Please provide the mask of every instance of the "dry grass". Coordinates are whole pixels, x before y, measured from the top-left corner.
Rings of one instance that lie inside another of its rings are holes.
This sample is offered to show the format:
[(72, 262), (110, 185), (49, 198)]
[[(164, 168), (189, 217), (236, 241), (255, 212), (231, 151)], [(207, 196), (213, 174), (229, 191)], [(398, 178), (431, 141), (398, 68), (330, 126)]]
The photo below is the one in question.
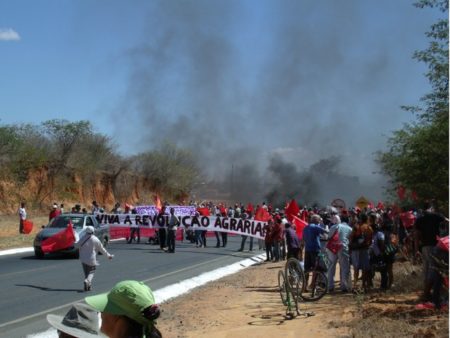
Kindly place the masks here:
[(352, 336), (356, 338), (363, 337), (394, 337), (398, 338), (407, 337), (448, 337), (448, 312), (437, 311), (433, 310), (416, 310), (415, 305), (419, 302), (418, 297), (422, 282), (422, 274), (420, 266), (414, 266), (409, 262), (399, 262), (394, 264), (394, 279), (395, 287), (391, 290), (385, 293), (374, 293), (367, 295), (359, 295), (361, 300), (357, 301), (359, 317), (352, 322)]
[(17, 215), (0, 215), (0, 250), (15, 248), (26, 247), (31, 247), (36, 233), (41, 229), (41, 226), (48, 223), (48, 215), (31, 215), (29, 219), (35, 224), (31, 233), (26, 235), (19, 233), (19, 223)]

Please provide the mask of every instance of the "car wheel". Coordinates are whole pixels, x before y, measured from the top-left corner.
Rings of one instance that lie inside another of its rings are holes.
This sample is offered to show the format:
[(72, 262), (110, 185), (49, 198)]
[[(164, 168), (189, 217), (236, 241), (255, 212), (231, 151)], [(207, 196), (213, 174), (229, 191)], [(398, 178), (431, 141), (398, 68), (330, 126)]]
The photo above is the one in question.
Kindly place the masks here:
[(108, 246), (109, 242), (109, 240), (107, 236), (105, 236), (104, 238), (103, 236), (102, 245), (106, 248)]
[(34, 249), (35, 257), (41, 259), (44, 257), (44, 253), (40, 247), (34, 247)]

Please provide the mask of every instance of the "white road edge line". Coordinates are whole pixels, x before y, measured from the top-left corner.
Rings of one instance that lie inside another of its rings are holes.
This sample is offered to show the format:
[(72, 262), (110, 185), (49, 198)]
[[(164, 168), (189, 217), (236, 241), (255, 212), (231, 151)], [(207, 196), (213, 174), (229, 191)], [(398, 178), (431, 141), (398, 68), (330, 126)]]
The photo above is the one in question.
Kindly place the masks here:
[[(260, 254), (212, 271), (206, 272), (200, 275), (165, 287), (154, 291), (155, 301), (160, 304), (184, 294), (195, 288), (202, 286), (210, 282), (238, 272), (250, 266), (260, 263), (266, 258), (266, 253)], [(58, 336), (56, 330), (52, 328), (48, 329), (48, 330), (34, 334), (27, 335), (27, 338), (55, 338)], [(21, 248), (2, 251), (0, 252), (0, 256), (2, 255), (26, 252), (33, 251), (33, 248)], [(33, 314), (35, 315), (20, 318), (20, 319), (0, 325), (2, 327), (13, 324), (16, 322), (37, 316), (38, 314)], [(48, 313), (53, 312), (68, 306), (74, 303), (69, 303), (45, 311), (42, 313)], [(143, 280), (144, 283), (163, 277), (161, 276)], [(173, 273), (179, 272), (185, 269), (174, 271)]]

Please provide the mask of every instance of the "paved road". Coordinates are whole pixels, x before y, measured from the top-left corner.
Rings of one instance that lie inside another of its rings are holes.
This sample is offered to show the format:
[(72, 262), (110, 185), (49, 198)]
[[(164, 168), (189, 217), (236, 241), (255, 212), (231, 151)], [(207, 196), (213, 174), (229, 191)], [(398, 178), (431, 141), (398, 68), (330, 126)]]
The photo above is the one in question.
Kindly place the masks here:
[[(35, 259), (33, 253), (23, 253), (14, 255), (0, 256), (0, 337), (24, 337), (28, 334), (44, 331), (49, 328), (44, 316), (49, 313), (57, 313), (63, 315), (68, 309), (71, 303), (82, 300), (86, 294), (82, 291), (83, 285), (83, 273), (79, 260), (59, 256), (49, 257), (43, 260)], [(93, 294), (105, 292), (121, 280), (132, 279), (145, 281), (155, 290), (217, 268), (228, 265), (254, 255), (247, 252), (238, 252), (240, 237), (229, 237), (229, 242), (226, 248), (195, 248), (194, 244), (177, 242), (177, 252), (173, 254), (162, 252), (158, 246), (143, 244), (128, 244), (123, 241), (110, 243), (108, 250), (116, 256), (110, 261), (100, 255), (99, 259), (101, 264), (95, 275), (93, 286)], [(215, 244), (215, 239), (211, 238), (209, 242)]]

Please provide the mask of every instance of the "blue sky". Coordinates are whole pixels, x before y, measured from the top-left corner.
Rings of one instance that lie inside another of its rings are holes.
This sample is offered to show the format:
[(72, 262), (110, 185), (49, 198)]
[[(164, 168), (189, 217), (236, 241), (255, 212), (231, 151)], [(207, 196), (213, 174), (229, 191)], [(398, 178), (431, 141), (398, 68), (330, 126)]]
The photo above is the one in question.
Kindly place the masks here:
[(360, 174), (373, 171), (373, 152), (385, 147), (386, 136), (412, 118), (410, 114), (401, 110), (400, 105), (416, 104), (430, 88), (424, 76), (426, 67), (411, 58), (414, 51), (426, 48), (428, 42), (424, 34), (441, 13), (428, 9), (417, 9), (408, 0), (370, 0), (226, 1), (146, 1), (104, 0), (90, 1), (44, 0), (40, 1), (0, 0), (0, 123), (38, 123), (55, 118), (91, 121), (96, 131), (110, 135), (123, 153), (133, 153), (147, 149), (166, 138), (198, 150), (208, 161), (220, 152), (225, 160), (236, 161), (243, 158), (261, 163), (274, 154), (279, 154), (301, 166), (307, 166), (321, 158), (337, 154), (343, 158), (344, 169)]

